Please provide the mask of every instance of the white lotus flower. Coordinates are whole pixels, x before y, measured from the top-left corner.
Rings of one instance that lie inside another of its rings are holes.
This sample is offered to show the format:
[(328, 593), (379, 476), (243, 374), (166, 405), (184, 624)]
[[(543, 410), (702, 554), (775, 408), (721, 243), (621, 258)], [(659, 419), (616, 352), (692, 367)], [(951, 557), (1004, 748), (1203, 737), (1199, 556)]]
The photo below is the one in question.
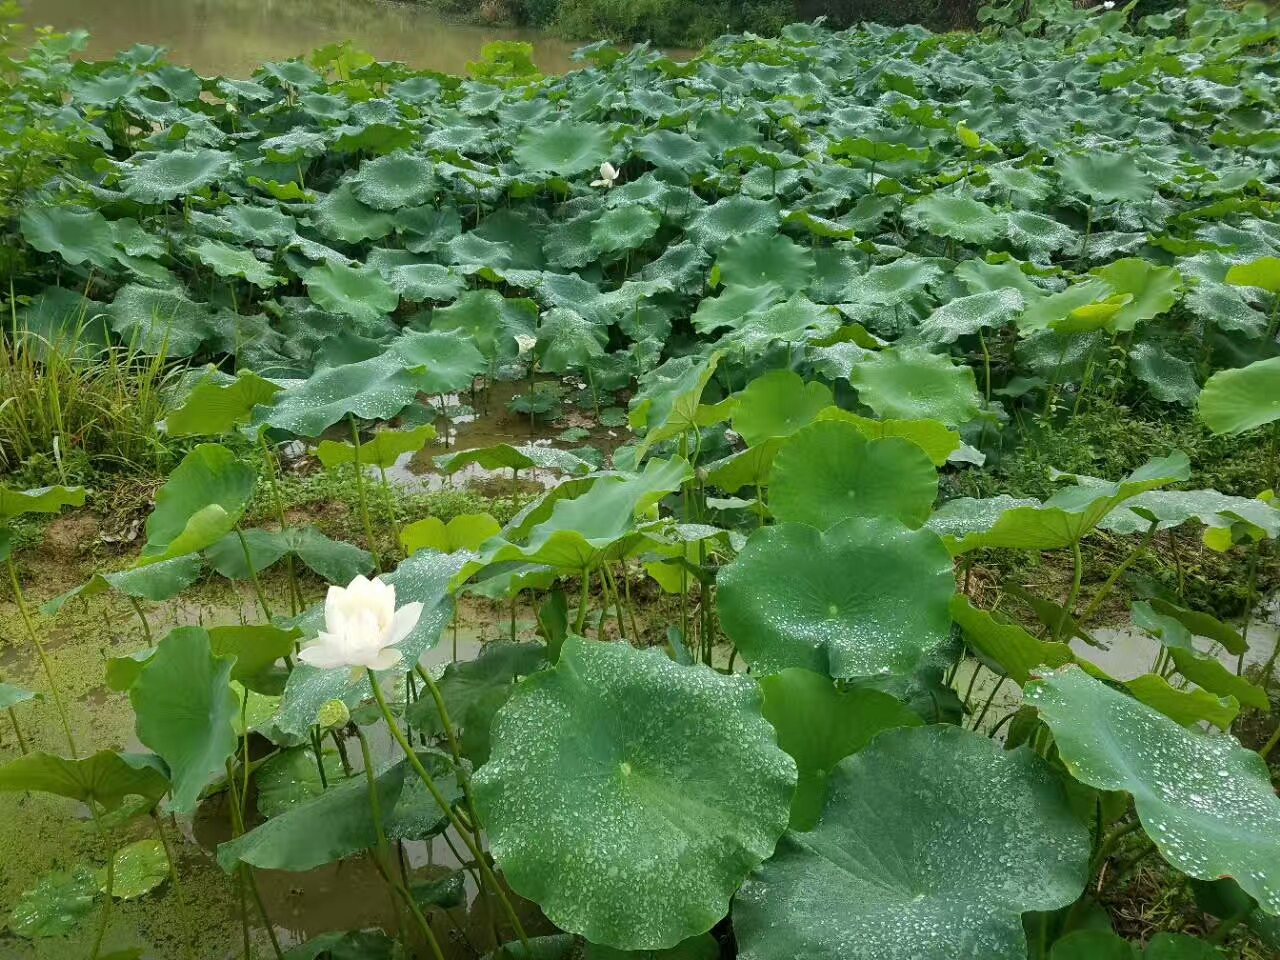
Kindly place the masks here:
[(1114, 0), (1105, 0), (1101, 5), (1104, 9), (1109, 10), (1113, 9), (1116, 5)]
[(524, 356), (534, 349), (537, 343), (537, 338), (525, 335), (516, 335), (515, 339), (520, 356)]
[(606, 161), (599, 167), (600, 179), (593, 181), (591, 186), (596, 187), (602, 187), (609, 189), (615, 185), (620, 173), (612, 164)]
[(370, 580), (358, 575), (346, 588), (330, 586), (325, 603), (325, 628), (312, 643), (299, 653), (298, 660), (319, 668), (347, 667), (386, 670), (400, 662), (401, 654), (393, 645), (405, 639), (416, 626), (423, 610), (423, 603), (413, 602), (396, 609), (395, 587), (376, 578)]

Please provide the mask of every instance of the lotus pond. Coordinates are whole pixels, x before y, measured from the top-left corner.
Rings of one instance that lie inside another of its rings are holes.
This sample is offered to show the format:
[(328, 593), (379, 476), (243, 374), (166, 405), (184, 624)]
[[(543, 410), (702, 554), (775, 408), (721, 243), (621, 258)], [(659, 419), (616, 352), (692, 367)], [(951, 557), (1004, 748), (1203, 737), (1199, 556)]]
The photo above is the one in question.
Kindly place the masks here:
[(1280, 800), (1275, 791), (1276, 539), (1280, 534), (1280, 222), (1276, 211), (1280, 24), (1263, 8), (1198, 4), (1157, 15), (1039, 0), (985, 11), (977, 34), (793, 25), (778, 39), (727, 35), (685, 63), (644, 47), (588, 46), (565, 76), (541, 76), (527, 46), (495, 44), (458, 77), (379, 60), (341, 43), (237, 77), (204, 77), (139, 44), (108, 60), (77, 60), (85, 35), (41, 33), (4, 74), (0, 208), (6, 233), (0, 550), (9, 598), (0, 610), (0, 893), (6, 908), (0, 955), (27, 958), (621, 958), (805, 960), (1259, 960), (1280, 951)]

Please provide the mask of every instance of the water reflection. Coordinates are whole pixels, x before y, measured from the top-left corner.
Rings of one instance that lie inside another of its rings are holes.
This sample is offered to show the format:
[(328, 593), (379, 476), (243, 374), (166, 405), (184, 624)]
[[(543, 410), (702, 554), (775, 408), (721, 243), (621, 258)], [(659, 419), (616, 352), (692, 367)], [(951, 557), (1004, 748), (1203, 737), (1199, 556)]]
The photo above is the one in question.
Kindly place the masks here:
[(248, 76), (260, 63), (303, 55), (322, 45), (347, 40), (381, 60), (403, 61), (415, 67), (456, 74), (465, 73), (467, 61), (476, 59), (485, 44), (503, 39), (535, 43), (535, 59), (543, 73), (564, 72), (573, 65), (568, 56), (577, 45), (535, 30), (447, 23), (423, 4), (385, 0), (24, 0), (29, 21), (65, 30), (81, 27), (92, 32), (89, 56), (107, 57), (138, 42), (168, 47), (171, 59), (204, 75)]

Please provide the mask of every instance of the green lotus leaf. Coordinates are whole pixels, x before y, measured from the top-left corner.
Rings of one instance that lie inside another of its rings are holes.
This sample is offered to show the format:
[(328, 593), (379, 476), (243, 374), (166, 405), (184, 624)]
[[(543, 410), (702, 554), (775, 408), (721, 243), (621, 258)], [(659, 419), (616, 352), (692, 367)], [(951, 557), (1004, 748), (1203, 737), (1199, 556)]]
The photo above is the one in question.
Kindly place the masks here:
[(998, 665), (1007, 676), (1019, 685), (1025, 684), (1035, 668), (1045, 665), (1056, 667), (1075, 660), (1067, 644), (1039, 640), (1015, 624), (997, 621), (990, 613), (973, 607), (965, 595), (957, 594), (951, 600), (951, 615), (963, 631), (970, 647), (988, 660)]
[(1137, 946), (1117, 936), (1109, 930), (1097, 929), (1081, 929), (1073, 932), (1055, 942), (1049, 956), (1049, 960), (1139, 960), (1144, 957), (1148, 960), (1223, 960), (1223, 955), (1207, 942), (1188, 935), (1163, 933), (1151, 938), (1144, 954)]
[[(437, 435), (434, 426), (427, 424), (408, 431), (386, 430), (378, 431), (371, 440), (361, 441), (358, 453), (359, 462), (363, 465), (385, 468), (393, 467), (403, 454), (417, 452)], [(357, 461), (357, 451), (352, 443), (324, 440), (317, 446), (316, 455), (327, 470)]]
[(321, 934), (293, 948), (285, 955), (287, 960), (396, 960), (399, 954), (399, 943), (380, 931), (372, 930)]
[(720, 353), (713, 352), (707, 357), (684, 356), (671, 358), (654, 370), (644, 379), (630, 405), (628, 421), (634, 430), (646, 429), (650, 434), (661, 428), (674, 418), (688, 421), (690, 412), (698, 407), (703, 393), (721, 359)]
[(1005, 221), (1003, 216), (982, 202), (966, 195), (935, 192), (907, 207), (903, 214), (904, 220), (920, 231), (952, 238), (966, 244), (987, 245), (1004, 232)]
[(92, 871), (80, 866), (74, 872), (52, 871), (41, 876), (34, 887), (24, 891), (12, 907), (8, 922), (9, 929), (20, 937), (35, 939), (65, 936), (73, 931), (80, 922), (92, 912), (99, 892), (98, 883)]
[(592, 358), (603, 356), (608, 337), (606, 329), (570, 309), (557, 307), (542, 315), (537, 332), (538, 343), (535, 349), (542, 367), (549, 372), (562, 373), (581, 368), (589, 363)]
[[(206, 631), (213, 656), (220, 658), (231, 656), (236, 658), (230, 676), (233, 681), (254, 690), (258, 689), (258, 682), (277, 662), (294, 653), (294, 644), (302, 632), (296, 629), (285, 629), (269, 624), (244, 624), (209, 627)], [(200, 630), (200, 627), (184, 627), (177, 630)]]
[(774, 461), (769, 490), (768, 506), (776, 521), (805, 523), (822, 530), (853, 517), (892, 517), (913, 529), (922, 526), (929, 517), (938, 487), (937, 471), (926, 454), (915, 444), (900, 438), (867, 440), (856, 426), (838, 421), (818, 421), (800, 429), (782, 445)]
[(949, 358), (919, 348), (885, 348), (853, 366), (849, 380), (858, 391), (859, 398), (880, 417), (896, 419), (933, 419), (950, 426), (966, 423), (980, 412), (981, 400), (972, 368), (953, 364)]
[(708, 250), (718, 250), (734, 238), (750, 234), (767, 235), (776, 231), (782, 219), (778, 203), (753, 199), (744, 195), (736, 195), (721, 200), (700, 212), (686, 224), (686, 232), (692, 242)]
[(1194, 407), (1201, 390), (1196, 380), (1194, 364), (1171, 355), (1163, 347), (1148, 341), (1143, 341), (1134, 345), (1129, 352), (1130, 367), (1137, 378), (1146, 384), (1152, 396), (1161, 401), (1176, 403), (1186, 407)]
[(513, 355), (516, 351), (515, 335), (533, 335), (537, 327), (538, 307), (534, 301), (527, 299), (506, 299), (496, 290), (468, 290), (451, 306), (434, 310), (430, 328), (444, 332), (453, 331), (469, 335), (484, 356), (490, 358), (500, 355)]
[(395, 123), (374, 122), (365, 124), (344, 124), (334, 130), (338, 135), (330, 147), (330, 152), (339, 154), (348, 153), (352, 154), (363, 153), (378, 155), (407, 150), (416, 144), (419, 138), (417, 130), (400, 122), (398, 116)]
[(404, 152), (391, 152), (364, 162), (358, 171), (345, 181), (358, 201), (375, 210), (391, 211), (424, 205), (434, 196), (437, 186), (432, 162), (423, 157)]
[(637, 205), (610, 209), (592, 219), (590, 230), (590, 241), (594, 254), (590, 259), (597, 259), (601, 254), (622, 252), (639, 249), (656, 234), (661, 222), (659, 214), (642, 206)]
[(118, 290), (112, 303), (107, 309), (112, 329), (127, 341), (152, 354), (164, 353), (169, 358), (185, 357), (194, 354), (206, 340), (214, 335), (215, 320), (213, 311), (208, 305), (191, 301), (178, 289), (162, 289), (136, 284), (127, 284)]
[[(496, 640), (486, 643), (475, 660), (449, 663), (437, 684), (452, 723), (460, 729), (460, 745), (465, 756), (477, 767), (487, 762), (491, 751), (491, 730), (494, 716), (510, 697), (521, 677), (532, 675), (548, 666), (548, 649), (540, 644)], [(435, 705), (428, 697), (409, 708), (408, 717), (414, 728), (439, 735), (445, 734)]]
[(1181, 274), (1173, 267), (1159, 267), (1139, 258), (1124, 258), (1091, 272), (1110, 286), (1115, 296), (1129, 295), (1133, 298), (1123, 305), (1110, 321), (1110, 329), (1126, 332), (1133, 330), (1139, 322), (1152, 319), (1164, 313), (1178, 301), (1183, 291)]
[[(264, 817), (272, 818), (291, 808), (303, 805), (329, 789), (321, 780), (314, 754), (309, 746), (284, 750), (264, 762), (254, 773), (254, 783), (257, 789), (256, 800), (257, 809)], [(329, 785), (336, 785), (345, 777), (336, 751), (330, 750), (322, 754), (326, 779)]]
[(237, 739), (233, 723), (240, 706), (229, 685), (235, 657), (216, 657), (212, 651), (208, 633), (195, 627), (170, 633), (157, 646), (128, 691), (135, 714), (137, 738), (166, 761), (172, 773), (172, 806), (178, 813), (191, 813), (211, 776), (223, 774), (226, 762), (236, 751)]
[(520, 942), (507, 942), (499, 951), (486, 955), (485, 960), (716, 960), (720, 955), (720, 947), (714, 936), (706, 934), (688, 939), (669, 949), (655, 950), (624, 951), (590, 943), (566, 934), (557, 934), (549, 936), (530, 938), (528, 951)]
[(842, 221), (832, 220), (817, 216), (807, 210), (800, 209), (789, 212), (784, 219), (786, 223), (800, 226), (814, 236), (829, 239), (851, 240), (855, 238), (856, 228)]
[(1137, 700), (1186, 727), (1197, 727), (1203, 723), (1209, 723), (1224, 731), (1228, 730), (1239, 712), (1240, 703), (1231, 697), (1221, 699), (1204, 690), (1187, 690), (1175, 688), (1162, 675), (1146, 674), (1124, 682), (1125, 687)]
[(608, 158), (611, 147), (611, 140), (608, 128), (597, 124), (567, 120), (526, 126), (520, 135), (514, 151), (516, 162), (527, 171), (568, 177), (597, 167)]
[[(475, 799), (497, 864), (514, 890), (537, 902), (556, 926), (618, 949), (663, 949), (709, 930), (728, 910), (730, 899), (749, 872), (769, 855), (786, 824), (797, 772), (794, 761), (776, 745), (772, 728), (760, 714), (760, 695), (755, 682), (673, 662), (661, 650), (638, 651), (625, 642), (608, 644), (568, 637), (555, 668), (524, 679), (493, 722), (491, 759), (473, 777)], [(668, 734), (675, 727), (701, 730), (697, 737), (676, 742)]]
[(768, 234), (758, 233), (739, 236), (722, 247), (712, 274), (713, 283), (751, 287), (775, 284), (788, 295), (805, 289), (809, 286), (816, 267), (813, 253), (782, 234)]
[[(55, 342), (63, 354), (89, 360), (107, 347), (110, 337), (102, 304), (64, 287), (50, 286), (30, 299), (29, 305), (17, 307), (11, 322), (16, 319), (15, 335), (22, 339), (24, 347), (43, 359), (47, 359)], [(24, 332), (36, 335), (32, 337), (24, 336)]]
[[(163, 842), (155, 839), (143, 839), (123, 846), (114, 852), (114, 862), (112, 894), (115, 898), (126, 900), (136, 899), (150, 892), (169, 879), (168, 859)], [(98, 871), (99, 889), (105, 893), (106, 873), (105, 868)]]
[(592, 472), (592, 465), (572, 453), (551, 447), (534, 444), (519, 446), (497, 444), (489, 447), (466, 450), (436, 457), (435, 464), (442, 473), (453, 474), (473, 464), (485, 470), (509, 469), (516, 471), (534, 468), (569, 474), (583, 474)]
[[(254, 572), (262, 573), (290, 553), (329, 583), (346, 585), (358, 574), (369, 574), (373, 569), (373, 559), (370, 553), (352, 544), (330, 539), (312, 525), (275, 532), (256, 528), (243, 531)], [(207, 548), (206, 555), (211, 565), (223, 576), (233, 580), (250, 580), (251, 575), (238, 534), (232, 533)]]
[(1222, 698), (1233, 698), (1242, 705), (1267, 713), (1271, 711), (1270, 701), (1265, 691), (1229, 670), (1215, 657), (1202, 655), (1192, 647), (1188, 649), (1173, 648), (1169, 652), (1178, 673), (1204, 690)]
[(1006, 236), (1012, 247), (1026, 253), (1031, 259), (1039, 261), (1048, 259), (1050, 255), (1080, 248), (1081, 236), (1077, 231), (1053, 218), (1027, 210), (1014, 210), (1006, 213)]
[(399, 295), (375, 267), (353, 267), (332, 263), (327, 263), (308, 269), (302, 278), (311, 299), (320, 307), (333, 313), (350, 317), (359, 323), (370, 325), (375, 324), (399, 305)]
[(954, 299), (939, 307), (917, 328), (919, 336), (926, 341), (952, 344), (961, 337), (976, 334), (985, 329), (998, 329), (1008, 325), (1020, 315), (1025, 307), (1024, 297), (1017, 289), (1000, 288)]
[[(1028, 952), (1020, 915), (1028, 911), (1052, 911), (1074, 902), (1085, 885), (1090, 848), (1088, 831), (1072, 811), (1058, 776), (1027, 748), (1010, 751), (984, 736), (945, 725), (883, 731), (860, 752), (841, 762), (829, 776), (829, 799), (814, 830), (786, 834), (773, 857), (746, 883), (734, 902), (734, 924), (741, 960), (952, 960), (960, 956), (997, 960), (1023, 960)], [(844, 906), (833, 912), (828, 897)]]
[(1017, 321), (1018, 327), (1024, 334), (1046, 329), (1067, 319), (1074, 312), (1105, 300), (1113, 295), (1113, 288), (1101, 278), (1093, 277), (1071, 285), (1059, 292), (1030, 299), (1025, 311)]
[(890, 307), (905, 304), (923, 292), (926, 286), (938, 282), (942, 276), (942, 269), (934, 262), (910, 256), (904, 256), (890, 263), (874, 266), (865, 273), (849, 281), (841, 299), (860, 305)]
[(0, 766), (0, 791), (34, 791), (48, 793), (89, 804), (94, 802), (108, 811), (118, 809), (129, 796), (141, 797), (152, 808), (169, 789), (169, 780), (150, 764), (130, 762), (129, 756), (110, 751), (101, 751), (89, 757), (73, 760), (41, 752), (29, 753)]
[[(363, 775), (333, 785), (309, 802), (292, 806), (236, 839), (218, 845), (217, 860), (229, 874), (242, 862), (259, 868), (297, 872), (307, 871), (376, 846), (377, 840), (370, 803), (369, 788)], [(379, 772), (375, 781), (379, 807), (386, 817), (392, 816), (404, 789), (407, 763), (402, 760)]]
[(229, 378), (210, 365), (205, 373), (192, 387), (181, 404), (167, 414), (164, 422), (166, 432), (173, 437), (198, 436), (220, 436), (231, 432), (237, 425), (247, 422), (256, 406), (269, 404), (273, 398), (282, 388), (250, 371), (240, 371), (235, 378)]
[(447, 524), (438, 517), (428, 517), (406, 526), (401, 530), (399, 539), (408, 555), (423, 549), (430, 549), (445, 553), (453, 553), (462, 550), (477, 552), (484, 542), (501, 533), (501, 526), (490, 514), (462, 514), (452, 518)]
[(754, 287), (730, 285), (724, 287), (718, 296), (705, 298), (700, 301), (691, 319), (694, 328), (699, 334), (706, 335), (722, 328), (740, 328), (750, 317), (762, 314), (770, 308), (785, 299), (785, 291), (773, 282)]
[(1273, 256), (1265, 256), (1249, 263), (1233, 265), (1226, 273), (1225, 280), (1228, 284), (1239, 286), (1256, 287), (1274, 295), (1280, 294), (1280, 258)]
[(0, 486), (0, 522), (33, 513), (56, 513), (66, 506), (83, 506), (85, 501), (85, 491), (83, 487), (72, 487), (58, 485), (24, 490), (17, 490), (4, 486)]
[(777, 731), (779, 746), (795, 759), (799, 776), (796, 794), (791, 807), (790, 830), (810, 830), (817, 822), (827, 799), (827, 778), (840, 761), (862, 749), (882, 730), (922, 725), (922, 719), (899, 701), (886, 693), (866, 688), (840, 690), (827, 676), (801, 669), (791, 668), (761, 679), (760, 684), (764, 699), (762, 713)]
[(425, 333), (407, 332), (392, 344), (392, 351), (401, 357), (407, 366), (424, 368), (418, 381), (423, 392), (437, 394), (463, 391), (470, 388), (475, 377), (487, 369), (485, 358), (471, 340), (434, 330)]
[(632, 146), (633, 153), (647, 160), (660, 169), (673, 169), (688, 174), (711, 168), (714, 164), (710, 152), (705, 145), (692, 137), (673, 130), (656, 129), (635, 140)]
[(350, 415), (369, 420), (389, 420), (414, 401), (421, 390), (424, 377), (422, 368), (407, 369), (405, 360), (392, 352), (341, 366), (320, 369), (304, 382), (278, 394), (275, 405), (266, 413), (265, 423), (304, 437), (316, 437), (329, 427)]
[(158, 602), (170, 599), (189, 587), (201, 577), (202, 565), (199, 554), (191, 553), (106, 574), (95, 573), (90, 580), (55, 597), (41, 606), (41, 611), (47, 616), (55, 616), (68, 600), (79, 598), (88, 598), (112, 589), (130, 597)]
[(268, 289), (284, 282), (282, 278), (272, 273), (269, 265), (258, 259), (247, 249), (235, 248), (217, 241), (205, 239), (189, 248), (192, 255), (220, 277), (239, 277), (260, 288)]
[(830, 389), (820, 382), (806, 382), (797, 374), (789, 370), (777, 370), (755, 379), (738, 396), (738, 405), (732, 419), (733, 428), (749, 446), (755, 446), (771, 438), (789, 436), (813, 421), (821, 411), (833, 404), (833, 397)]
[(1211, 736), (1184, 729), (1171, 719), (1069, 666), (1029, 683), (1024, 694), (1052, 730), (1061, 757), (1076, 780), (1098, 788), (1132, 793), (1139, 818), (1162, 856), (1174, 867), (1202, 880), (1231, 875), (1270, 914), (1280, 913), (1280, 805), (1264, 762), (1229, 736)]
[(1196, 408), (1198, 417), (1216, 434), (1237, 434), (1270, 423), (1280, 418), (1280, 357), (1255, 362), (1245, 367), (1219, 371), (1209, 378), (1200, 394)]
[(868, 517), (843, 521), (824, 532), (804, 524), (787, 523), (755, 531), (735, 561), (719, 573), (717, 603), (724, 629), (756, 674), (765, 675), (796, 666), (838, 678), (910, 674), (925, 652), (947, 639), (951, 620), (948, 605), (955, 589), (951, 558), (938, 536), (927, 530), (912, 531), (895, 519)]
[(910, 441), (923, 450), (935, 466), (942, 466), (961, 445), (959, 434), (939, 421), (926, 419), (914, 420), (879, 420), (861, 416), (833, 406), (820, 411), (815, 420), (822, 421), (838, 421), (852, 424), (869, 440), (892, 438), (900, 438)]
[(391, 234), (397, 220), (391, 213), (377, 210), (363, 203), (357, 198), (353, 189), (349, 183), (340, 185), (317, 201), (310, 210), (311, 222), (325, 239), (354, 244), (367, 240), (377, 240)]
[(1086, 155), (1071, 155), (1055, 159), (1054, 167), (1066, 189), (1085, 196), (1091, 203), (1138, 202), (1150, 199), (1157, 192), (1151, 179), (1128, 154), (1095, 150)]
[[(146, 523), (147, 542), (143, 549), (143, 560), (149, 564), (205, 549), (230, 531), (248, 506), (257, 482), (257, 473), (237, 458), (229, 449), (215, 444), (199, 444), (187, 455), (156, 494), (156, 506)], [(199, 542), (207, 532), (211, 536), (206, 542)], [(218, 516), (213, 516), (209, 511), (216, 508)]]
[(120, 176), (120, 185), (127, 198), (146, 204), (164, 203), (196, 193), (206, 187), (229, 178), (234, 168), (234, 158), (232, 154), (209, 149), (181, 150), (152, 154), (136, 154)]
[(1002, 494), (995, 497), (982, 499), (962, 497), (953, 499), (944, 504), (929, 518), (926, 527), (939, 534), (954, 555), (973, 548), (965, 543), (970, 536), (986, 533), (999, 521), (1004, 514), (1017, 507), (1039, 507), (1041, 502), (1027, 498), (1016, 498)]
[(465, 288), (466, 280), (452, 269), (443, 265), (424, 261), (420, 256), (405, 250), (375, 248), (368, 253), (367, 265), (377, 269), (384, 279), (401, 298), (414, 302), (439, 301), (453, 301)]
[(23, 238), (38, 252), (57, 253), (70, 265), (86, 263), (104, 270), (115, 257), (112, 224), (97, 210), (81, 211), (61, 206), (44, 207), (28, 207), (23, 210), (20, 221)]

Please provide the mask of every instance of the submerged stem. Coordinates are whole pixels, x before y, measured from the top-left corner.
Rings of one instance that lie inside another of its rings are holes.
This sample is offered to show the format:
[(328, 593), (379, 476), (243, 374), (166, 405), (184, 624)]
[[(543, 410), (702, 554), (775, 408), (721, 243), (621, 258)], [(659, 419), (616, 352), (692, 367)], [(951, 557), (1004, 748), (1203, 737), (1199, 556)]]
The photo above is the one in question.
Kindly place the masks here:
[(181, 939), (184, 958), (191, 959), (190, 937), (192, 930), (187, 920), (185, 899), (183, 894), (175, 861), (160, 818), (153, 809), (152, 816), (158, 838), (163, 848), (166, 858), (170, 879), (178, 905), (178, 919), (182, 928)]
[(145, 612), (137, 598), (130, 596), (128, 600), (139, 619), (143, 629), (144, 637), (149, 647), (154, 647), (153, 635), (148, 621), (146, 617)]
[(107, 859), (104, 901), (98, 928), (89, 960), (98, 960), (101, 949), (110, 920), (114, 887), (114, 863), (115, 853), (109, 832), (102, 820), (92, 800), (89, 805), (96, 826), (104, 841), (107, 851)]

